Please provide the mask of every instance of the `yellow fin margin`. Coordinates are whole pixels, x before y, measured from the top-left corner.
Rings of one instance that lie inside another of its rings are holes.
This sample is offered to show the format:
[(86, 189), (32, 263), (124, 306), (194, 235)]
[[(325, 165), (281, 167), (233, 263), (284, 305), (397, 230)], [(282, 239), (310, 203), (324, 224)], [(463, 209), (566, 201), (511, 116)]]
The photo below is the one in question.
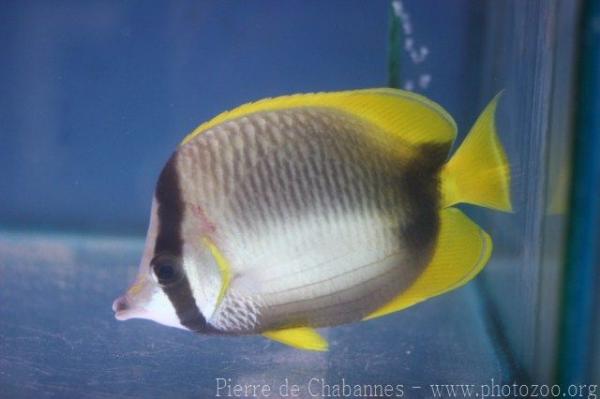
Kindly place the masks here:
[(283, 329), (264, 332), (262, 335), (265, 337), (292, 347), (299, 349), (314, 351), (328, 351), (328, 342), (312, 328), (306, 327), (299, 327), (297, 328)]
[(348, 113), (378, 127), (392, 138), (399, 139), (413, 144), (426, 143), (452, 143), (456, 135), (456, 125), (451, 116), (440, 106), (427, 98), (411, 92), (395, 89), (381, 88), (334, 92), (299, 94), (265, 99), (245, 104), (221, 114), (199, 126), (183, 140), (182, 146), (203, 132), (219, 124), (257, 112), (271, 111), (299, 107), (327, 107)]
[(481, 271), (488, 261), (491, 255), (493, 245), (490, 236), (469, 218), (456, 208), (448, 208), (440, 211), (440, 232), (432, 260), (418, 279), (404, 292), (390, 302), (368, 316), (364, 320), (380, 317), (406, 308), (430, 298), (452, 290), (465, 284), (472, 279)]

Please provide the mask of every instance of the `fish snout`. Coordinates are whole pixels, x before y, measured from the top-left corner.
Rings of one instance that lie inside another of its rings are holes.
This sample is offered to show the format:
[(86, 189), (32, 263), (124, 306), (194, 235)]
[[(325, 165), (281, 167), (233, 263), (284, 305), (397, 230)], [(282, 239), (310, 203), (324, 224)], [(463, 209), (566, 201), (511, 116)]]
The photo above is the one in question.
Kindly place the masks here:
[(131, 318), (130, 311), (132, 308), (131, 304), (127, 295), (124, 295), (114, 300), (113, 305), (112, 303), (112, 308), (115, 313), (115, 319), (122, 321)]
[(122, 296), (120, 297), (119, 297), (113, 301), (112, 308), (114, 312), (117, 312), (125, 310), (129, 308), (129, 304), (127, 299), (126, 296)]

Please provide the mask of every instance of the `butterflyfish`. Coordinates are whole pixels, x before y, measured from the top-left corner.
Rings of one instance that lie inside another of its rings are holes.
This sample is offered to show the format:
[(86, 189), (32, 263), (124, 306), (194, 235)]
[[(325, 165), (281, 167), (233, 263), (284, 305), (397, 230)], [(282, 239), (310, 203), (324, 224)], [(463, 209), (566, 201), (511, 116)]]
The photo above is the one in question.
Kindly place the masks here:
[(466, 284), (484, 268), (493, 250), (490, 236), (454, 205), (467, 203), (502, 211), (511, 211), (509, 162), (496, 133), (495, 116), (499, 95), (489, 103), (457, 150), (449, 157), (457, 129), (453, 118), (438, 104), (416, 93), (393, 89), (368, 89), (362, 90), (301, 94), (263, 99), (223, 113), (200, 125), (181, 142), (160, 173), (153, 197), (149, 227), (137, 278), (127, 292), (113, 303), (116, 319), (144, 318), (166, 325), (205, 334), (237, 336), (259, 334), (299, 349), (325, 351), (329, 343), (314, 329), (373, 319), (393, 313)]

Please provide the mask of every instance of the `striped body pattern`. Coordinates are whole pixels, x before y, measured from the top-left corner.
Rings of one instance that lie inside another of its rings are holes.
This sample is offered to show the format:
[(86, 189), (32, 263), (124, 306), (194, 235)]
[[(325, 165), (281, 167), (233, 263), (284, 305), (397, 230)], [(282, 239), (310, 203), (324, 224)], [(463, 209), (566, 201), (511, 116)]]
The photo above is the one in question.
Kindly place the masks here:
[[(185, 202), (201, 208), (213, 230), (213, 238), (238, 274), (230, 286), (231, 296), (226, 298), (210, 320), (217, 328), (236, 333), (255, 333), (267, 329), (298, 325), (323, 326), (359, 320), (385, 303), (414, 280), (429, 258), (435, 232), (433, 228), (421, 247), (410, 246), (410, 235), (420, 235), (417, 212), (411, 212), (423, 198), (407, 185), (412, 159), (398, 159), (369, 143), (364, 132), (375, 128), (341, 113), (319, 108), (299, 108), (275, 112), (258, 113), (216, 126), (183, 145), (176, 156)], [(434, 224), (436, 214), (435, 177), (433, 173), (423, 184), (434, 186), (427, 204)], [(258, 310), (257, 314), (248, 313), (246, 307)]]
[(494, 116), (498, 96), (486, 108), (457, 152), (447, 159), (457, 128), (449, 114), (436, 104), (414, 93), (388, 89), (372, 89), (287, 96), (249, 103), (211, 119), (186, 137), (169, 159), (157, 180), (144, 252), (135, 283), (113, 303), (116, 319), (145, 318), (170, 326), (212, 335), (259, 335), (305, 350), (327, 350), (327, 343), (314, 329), (382, 317), (463, 285), (481, 271), (491, 255), (491, 237), (452, 205), (467, 202), (509, 212), (509, 164), (495, 133)]

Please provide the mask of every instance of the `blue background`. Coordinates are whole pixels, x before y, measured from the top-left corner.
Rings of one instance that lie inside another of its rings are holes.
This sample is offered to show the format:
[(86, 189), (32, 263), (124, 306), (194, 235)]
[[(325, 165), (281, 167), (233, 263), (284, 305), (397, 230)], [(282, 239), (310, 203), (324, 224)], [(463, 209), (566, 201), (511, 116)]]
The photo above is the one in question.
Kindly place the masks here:
[[(387, 79), (386, 53), (389, 1), (208, 1), (170, 2), (38, 1), (4, 2), (0, 10), (0, 46), (3, 50), (0, 75), (0, 225), (20, 229), (50, 229), (144, 234), (155, 180), (166, 159), (187, 132), (210, 117), (248, 101), (281, 94), (385, 86)], [(445, 106), (457, 119), (461, 127), (466, 128), (477, 115), (473, 58), (478, 50), (477, 20), (480, 6), (466, 7), (467, 1), (443, 2), (428, 0), (411, 9), (416, 39), (430, 46), (430, 57), (420, 67), (434, 77), (427, 94)], [(406, 64), (406, 75), (413, 65)]]
[[(429, 73), (432, 84), (419, 91), (443, 105), (457, 120), (460, 142), (486, 103), (501, 89), (506, 89), (496, 115), (499, 134), (512, 166), (513, 215), (461, 205), (494, 239), (494, 255), (482, 275), (465, 287), (380, 320), (321, 330), (331, 342), (331, 352), (316, 354), (299, 352), (259, 337), (221, 338), (198, 336), (140, 320), (117, 323), (109, 306), (133, 278), (141, 252), (155, 180), (169, 155), (188, 132), (214, 115), (248, 101), (283, 94), (383, 86), (387, 83), (389, 2), (385, 0), (283, 1), (0, 1), (0, 301), (0, 396), (19, 397), (209, 397), (214, 391), (214, 379), (222, 376), (249, 383), (278, 383), (288, 376), (300, 384), (312, 377), (326, 377), (334, 383), (347, 376), (357, 383), (403, 383), (407, 384), (515, 382), (549, 383), (556, 375), (560, 337), (562, 273), (569, 203), (572, 127), (577, 69), (578, 2), (519, 1), (405, 0), (416, 46), (427, 45), (430, 54), (422, 64), (413, 64), (401, 48), (401, 81)], [(410, 397), (427, 397), (427, 393), (414, 391)]]

